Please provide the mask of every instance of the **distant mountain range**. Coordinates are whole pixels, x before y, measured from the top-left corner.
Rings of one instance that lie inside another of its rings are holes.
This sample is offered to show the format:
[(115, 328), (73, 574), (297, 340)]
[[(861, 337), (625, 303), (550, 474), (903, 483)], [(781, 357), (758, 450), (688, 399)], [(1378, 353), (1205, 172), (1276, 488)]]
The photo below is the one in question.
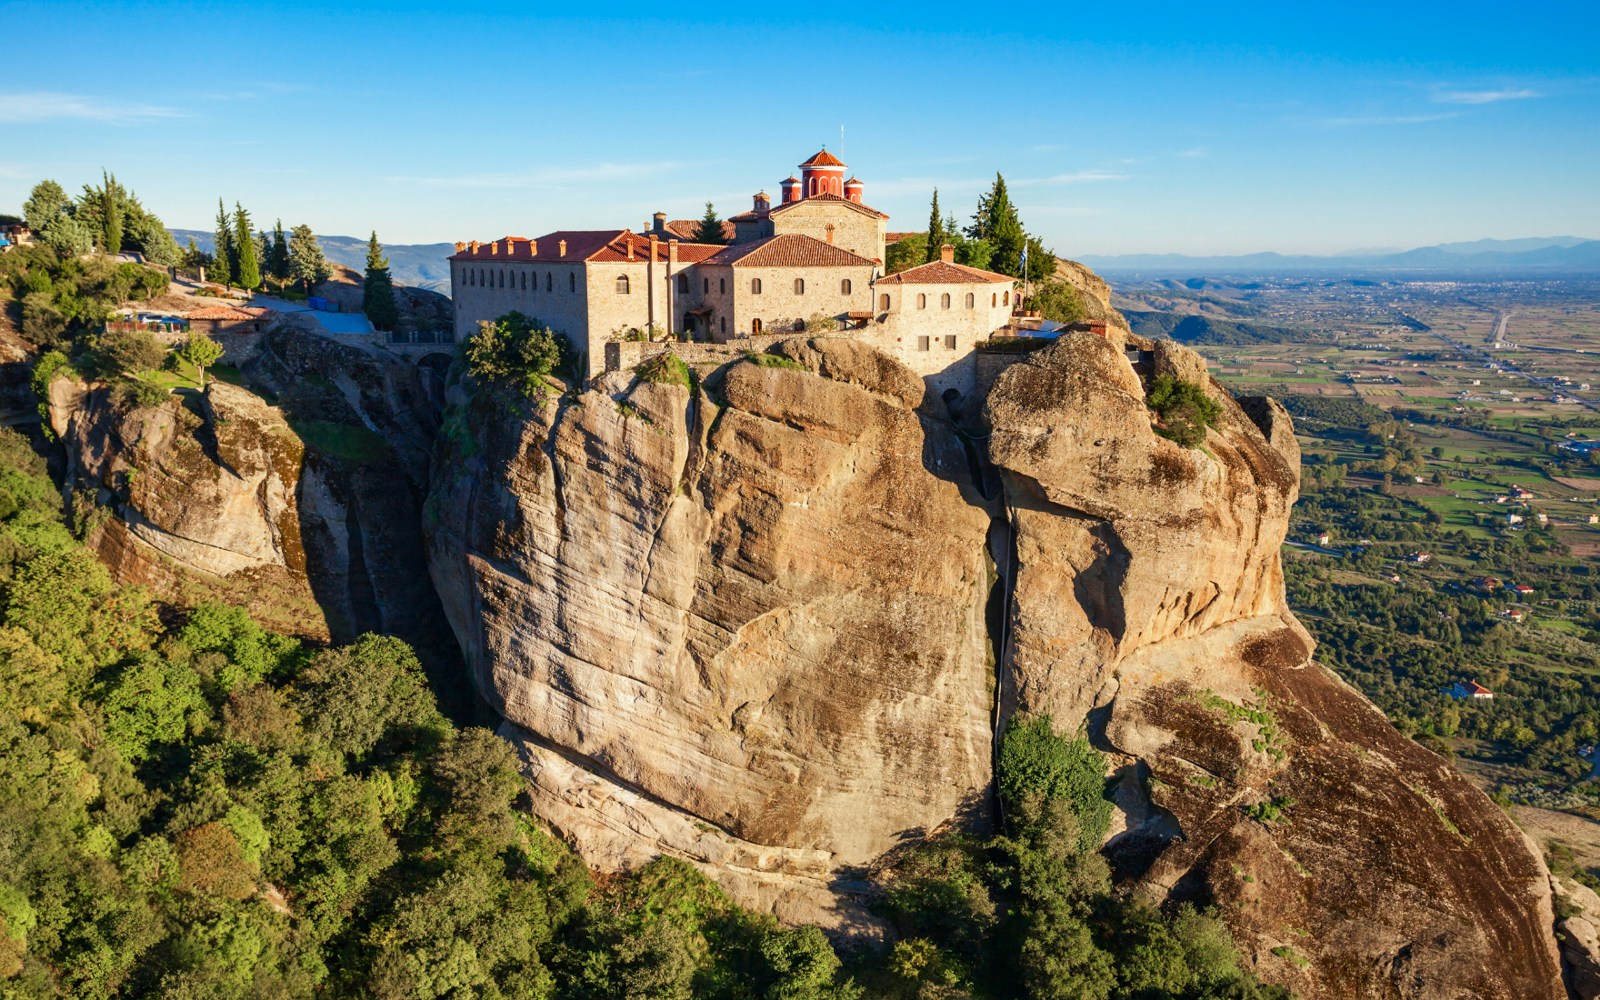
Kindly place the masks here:
[(1228, 256), (1193, 256), (1178, 254), (1088, 255), (1075, 258), (1098, 271), (1248, 273), (1328, 271), (1394, 270), (1486, 273), (1534, 271), (1555, 274), (1600, 272), (1600, 240), (1564, 236), (1500, 240), (1490, 239), (1444, 244), (1403, 251), (1383, 249), (1353, 251), (1334, 255), (1285, 255), (1273, 252)]
[[(392, 278), (397, 285), (419, 287), (449, 295), (449, 270), (447, 259), (455, 250), (452, 243), (414, 245), (385, 245), (384, 250), (389, 259)], [(318, 235), (318, 240), (329, 260), (361, 272), (366, 266), (367, 240), (355, 237)], [(182, 247), (192, 238), (198, 247), (208, 252), (214, 248), (213, 232), (181, 229), (171, 229), (172, 235)]]

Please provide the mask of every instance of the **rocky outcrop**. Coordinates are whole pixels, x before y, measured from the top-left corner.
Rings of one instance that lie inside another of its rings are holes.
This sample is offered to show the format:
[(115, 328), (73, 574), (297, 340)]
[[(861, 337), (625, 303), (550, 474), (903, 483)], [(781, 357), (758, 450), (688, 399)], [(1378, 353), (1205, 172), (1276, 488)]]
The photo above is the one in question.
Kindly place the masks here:
[(474, 436), (441, 444), (431, 502), (433, 572), (467, 659), (485, 695), (526, 737), (536, 803), (596, 863), (612, 866), (668, 851), (714, 866), (737, 893), (796, 918), (841, 922), (830, 885), (906, 838), (930, 830), (982, 801), (989, 778), (991, 689), (983, 608), (991, 582), (983, 545), (988, 526), (963, 452), (944, 426), (914, 408), (924, 395), (920, 379), (868, 348), (846, 341), (821, 341), (793, 350), (811, 370), (738, 361), (720, 374), (709, 393), (609, 376), (598, 387), (507, 421), (493, 398), (482, 394), (457, 418)]
[[(1197, 354), (1114, 331), (1109, 339), (1077, 333), (1011, 364), (989, 393), (981, 429), (962, 431), (922, 404), (922, 385), (893, 360), (845, 339), (793, 340), (774, 349), (787, 363), (733, 362), (696, 391), (608, 375), (592, 388), (506, 418), (504, 401), (461, 393), (436, 453), (429, 531), (432, 570), (471, 669), (525, 755), (535, 807), (600, 868), (626, 867), (665, 851), (700, 863), (747, 903), (853, 930), (872, 926), (850, 902), (864, 867), (894, 845), (952, 822), (984, 823), (992, 735), (1018, 712), (1049, 713), (1063, 730), (1082, 726), (1116, 764), (1118, 815), (1106, 851), (1126, 887), (1160, 901), (1216, 904), (1259, 973), (1308, 997), (1557, 998), (1561, 989), (1545, 870), (1499, 810), (1312, 659), (1312, 641), (1286, 608), (1278, 553), (1298, 486), (1298, 451), (1287, 412), (1269, 399), (1235, 401), (1209, 380)], [(1146, 401), (1146, 381), (1166, 372), (1207, 385), (1221, 415), (1196, 449), (1163, 438)]]
[(316, 639), (346, 640), (368, 630), (406, 637), (427, 657), (453, 659), (454, 649), (438, 641), (447, 631), (425, 567), (420, 522), (435, 417), (414, 369), (400, 360), (281, 326), (268, 333), (229, 336), (227, 361), (240, 370), (250, 389), (212, 381), (203, 394), (185, 386), (160, 406), (119, 406), (110, 387), (60, 376), (50, 386), (49, 419), (66, 452), (68, 485), (107, 512), (89, 539), (120, 581), (142, 583), (180, 604), (215, 598), (247, 606), (258, 619), (275, 629)]
[(1200, 448), (1184, 448), (1155, 434), (1139, 377), (1114, 341), (1078, 333), (1008, 369), (988, 396), (989, 454), (1000, 470), (1011, 526), (1012, 585), (1001, 669), (1002, 712), (1048, 712), (1066, 729), (1082, 725), (1120, 764), (1122, 821), (1107, 849), (1123, 878), (1158, 900), (1216, 903), (1262, 975), (1312, 997), (1559, 997), (1561, 993), (1545, 870), (1510, 820), (1444, 762), (1395, 731), (1375, 708), (1311, 659), (1312, 642), (1285, 605), (1278, 554), (1297, 489), (1299, 456), (1285, 411), (1269, 400), (1234, 401), (1206, 377), (1199, 356), (1169, 342), (1152, 345), (1151, 375), (1170, 372), (1208, 386), (1222, 413)]

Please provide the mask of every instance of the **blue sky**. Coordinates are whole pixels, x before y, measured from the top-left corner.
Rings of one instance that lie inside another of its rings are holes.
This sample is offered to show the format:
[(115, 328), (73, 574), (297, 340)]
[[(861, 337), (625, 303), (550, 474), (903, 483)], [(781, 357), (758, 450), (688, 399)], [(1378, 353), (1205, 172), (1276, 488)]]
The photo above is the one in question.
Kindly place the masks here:
[(208, 229), (219, 194), (264, 219), (405, 243), (537, 234), (555, 228), (639, 227), (654, 209), (690, 218), (711, 198), (724, 216), (744, 209), (825, 142), (845, 158), (894, 229), (922, 229), (932, 187), (963, 220), (996, 171), (1004, 172), (1026, 224), (1062, 255), (1144, 252), (1325, 252), (1495, 237), (1600, 233), (1600, 4), (1181, 5), (773, 4), (748, 13), (719, 5), (625, 4), (277, 4), (0, 3), (9, 70), (0, 76), (0, 211), (15, 211), (36, 179), (53, 176), (72, 190), (109, 168), (172, 226)]

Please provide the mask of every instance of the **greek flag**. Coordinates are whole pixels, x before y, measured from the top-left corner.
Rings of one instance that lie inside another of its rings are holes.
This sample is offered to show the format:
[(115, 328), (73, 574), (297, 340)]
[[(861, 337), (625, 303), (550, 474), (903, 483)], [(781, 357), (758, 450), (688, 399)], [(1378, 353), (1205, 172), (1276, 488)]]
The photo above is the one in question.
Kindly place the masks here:
[(1027, 264), (1027, 245), (1025, 243), (1021, 253), (1021, 264), (1020, 268), (1022, 280), (1026, 281), (1028, 273)]

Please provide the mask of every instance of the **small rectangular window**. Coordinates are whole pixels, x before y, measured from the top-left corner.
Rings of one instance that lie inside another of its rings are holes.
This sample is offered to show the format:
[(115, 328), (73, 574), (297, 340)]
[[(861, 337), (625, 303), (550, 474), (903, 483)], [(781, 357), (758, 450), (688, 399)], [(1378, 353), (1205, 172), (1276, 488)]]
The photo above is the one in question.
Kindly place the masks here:
[(944, 338), (944, 345), (947, 349), (954, 350), (957, 345), (957, 337), (954, 335), (946, 335)]
[(930, 337), (926, 336), (918, 336), (917, 341), (917, 351), (928, 351), (930, 348)]

